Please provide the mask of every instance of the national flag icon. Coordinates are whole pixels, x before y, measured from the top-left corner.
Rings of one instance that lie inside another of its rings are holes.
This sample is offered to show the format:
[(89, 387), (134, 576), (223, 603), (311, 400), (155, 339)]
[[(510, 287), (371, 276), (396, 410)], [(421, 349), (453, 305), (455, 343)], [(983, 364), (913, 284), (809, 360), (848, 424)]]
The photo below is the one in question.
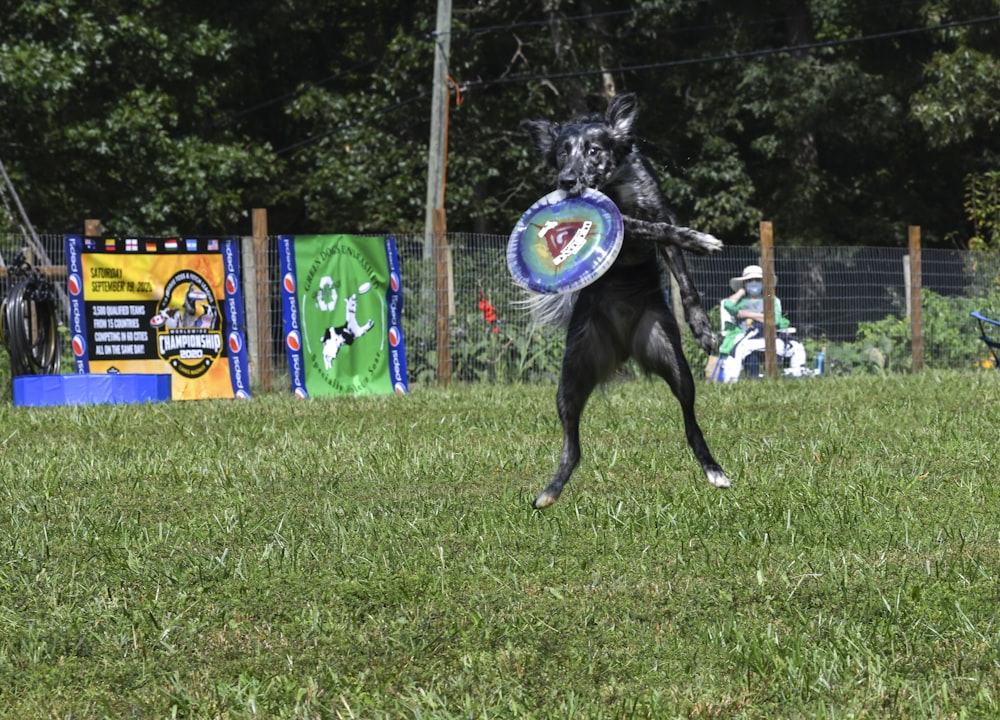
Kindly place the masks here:
[(84, 239), (84, 249), (89, 251), (92, 250), (96, 250), (96, 243), (94, 239), (89, 237)]
[(186, 250), (188, 252), (197, 252), (198, 248), (198, 243), (197, 239), (189, 238), (185, 240)]
[(116, 238), (106, 238), (104, 248), (106, 252), (113, 252), (117, 250), (117, 242)]
[(165, 249), (169, 251), (176, 251), (178, 248), (178, 241), (175, 239), (167, 239), (164, 243)]
[(145, 244), (145, 248), (147, 253), (155, 253), (157, 250), (157, 243), (154, 241), (147, 241)]
[(127, 238), (125, 242), (125, 248), (127, 252), (138, 252), (138, 240), (134, 238)]
[(216, 239), (209, 239), (208, 242), (207, 248), (209, 252), (217, 252), (219, 249), (219, 241)]

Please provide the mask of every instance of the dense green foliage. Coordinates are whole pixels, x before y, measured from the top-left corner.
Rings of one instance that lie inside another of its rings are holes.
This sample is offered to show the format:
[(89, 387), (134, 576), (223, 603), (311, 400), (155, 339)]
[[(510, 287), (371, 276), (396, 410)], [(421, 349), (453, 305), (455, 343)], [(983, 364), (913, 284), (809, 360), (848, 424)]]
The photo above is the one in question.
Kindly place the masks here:
[(574, 718), (986, 718), (1000, 714), (1000, 644), (996, 616), (999, 529), (995, 409), (1000, 401), (1000, 372), (986, 372), (699, 386), (698, 410), (707, 438), (736, 483), (728, 492), (708, 487), (685, 443), (677, 405), (663, 383), (619, 383), (593, 399), (584, 420), (585, 459), (559, 503), (541, 514), (528, 505), (556, 465), (560, 446), (551, 386), (466, 386), (397, 396), (300, 401), (286, 394), (251, 400), (27, 409), (0, 402), (3, 561), (0, 565), (0, 716), (28, 720), (47, 718)]
[[(1000, 307), (1000, 295), (995, 294), (987, 300), (965, 297), (944, 297), (924, 290), (922, 301), (923, 359), (924, 367), (954, 368), (993, 367), (992, 358), (986, 345), (975, 341), (979, 333), (978, 327), (969, 314), (973, 311), (979, 311), (984, 307)], [(880, 373), (910, 369), (912, 362), (912, 328), (909, 318), (889, 316), (879, 321), (861, 323), (858, 330), (858, 341), (830, 347), (831, 369), (834, 373), (845, 374), (861, 371)]]
[[(1000, 65), (1000, 25), (996, 0), (869, 3), (837, 0), (646, 0), (627, 9), (607, 0), (586, 3), (489, 1), (455, 3), (449, 73), (462, 94), (449, 113), (448, 222), (451, 230), (505, 232), (527, 206), (547, 189), (517, 122), (525, 116), (560, 116), (603, 107), (607, 92), (639, 92), (641, 145), (661, 172), (667, 196), (685, 222), (716, 233), (731, 243), (752, 242), (759, 219), (773, 220), (783, 244), (899, 244), (906, 224), (922, 225), (926, 244), (964, 242), (983, 228), (962, 209), (965, 190), (1000, 164), (998, 69)], [(85, 217), (99, 217), (113, 233), (247, 233), (249, 207), (269, 207), (273, 232), (423, 230), (435, 19), (434, 3), (402, 4), (385, 0), (196, 1), (186, 0), (12, 0), (0, 12), (0, 153), (34, 223), (43, 232), (79, 231)]]
[(1000, 250), (1000, 171), (991, 171), (986, 173), (970, 176), (967, 183), (966, 208), (975, 232), (969, 243), (971, 249), (982, 250)]

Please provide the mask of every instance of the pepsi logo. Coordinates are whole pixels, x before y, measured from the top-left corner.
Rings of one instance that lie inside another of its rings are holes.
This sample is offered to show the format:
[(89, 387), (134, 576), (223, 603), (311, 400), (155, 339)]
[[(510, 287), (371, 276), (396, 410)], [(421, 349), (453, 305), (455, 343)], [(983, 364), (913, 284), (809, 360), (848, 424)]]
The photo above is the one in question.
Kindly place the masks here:
[(236, 276), (231, 273), (226, 275), (225, 282), (225, 290), (227, 295), (231, 296), (236, 294), (238, 287), (238, 282)]
[(294, 351), (299, 351), (301, 348), (301, 342), (299, 334), (297, 331), (293, 331), (287, 334), (286, 343), (289, 348)]
[(68, 287), (69, 291), (72, 296), (78, 296), (82, 291), (82, 281), (78, 274), (71, 274), (68, 278)]
[(294, 396), (300, 399), (304, 399), (308, 396), (306, 391), (303, 387), (299, 386), (294, 389)]
[(82, 357), (86, 355), (86, 343), (84, 338), (80, 335), (74, 335), (72, 339), (72, 348), (73, 352), (76, 357)]
[(246, 400), (250, 400), (250, 395), (247, 391), (243, 389), (236, 390), (235, 396), (237, 399)]
[(406, 386), (402, 382), (397, 382), (394, 386), (394, 392), (397, 394), (406, 394), (407, 390)]
[(243, 345), (241, 336), (236, 332), (231, 332), (228, 339), (228, 344), (230, 352), (235, 354), (240, 352)]
[(400, 279), (397, 273), (394, 272), (390, 274), (390, 286), (393, 292), (398, 292), (400, 288)]
[(400, 329), (394, 326), (389, 328), (389, 334), (388, 334), (390, 345), (397, 348), (401, 340), (401, 334)]
[(283, 286), (286, 292), (291, 293), (295, 293), (296, 288), (295, 279), (292, 273), (286, 273), (283, 279)]

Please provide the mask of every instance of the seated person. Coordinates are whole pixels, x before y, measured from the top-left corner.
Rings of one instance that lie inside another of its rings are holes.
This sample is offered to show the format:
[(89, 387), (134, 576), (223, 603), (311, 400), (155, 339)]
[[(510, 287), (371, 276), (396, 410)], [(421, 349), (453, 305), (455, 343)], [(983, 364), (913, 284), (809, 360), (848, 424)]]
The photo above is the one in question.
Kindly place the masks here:
[[(723, 306), (733, 319), (733, 323), (727, 323), (719, 352), (723, 363), (723, 382), (735, 382), (741, 374), (744, 362), (752, 353), (764, 350), (765, 344), (763, 328), (763, 274), (760, 266), (750, 265), (745, 268), (742, 275), (731, 279), (730, 283), (734, 293), (723, 301)], [(789, 361), (785, 374), (801, 377), (806, 360), (806, 354), (803, 345), (789, 336), (787, 332), (781, 332), (789, 327), (790, 321), (782, 315), (780, 299), (774, 297), (775, 325), (779, 332), (776, 341), (776, 355)]]

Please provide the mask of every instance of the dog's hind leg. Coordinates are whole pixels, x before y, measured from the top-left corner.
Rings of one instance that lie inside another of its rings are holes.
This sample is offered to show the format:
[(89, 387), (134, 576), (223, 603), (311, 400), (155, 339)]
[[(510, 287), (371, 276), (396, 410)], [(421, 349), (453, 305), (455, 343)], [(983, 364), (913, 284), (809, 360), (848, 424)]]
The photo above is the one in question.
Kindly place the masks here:
[(567, 382), (564, 375), (559, 386), (557, 397), (557, 409), (563, 428), (563, 443), (559, 467), (553, 479), (535, 499), (532, 506), (536, 509), (543, 509), (555, 503), (560, 496), (564, 486), (578, 465), (581, 453), (580, 446), (579, 429), (582, 412), (587, 400), (594, 389), (593, 385), (587, 388), (574, 381)]
[(589, 325), (575, 332), (572, 323), (567, 336), (567, 342), (557, 394), (557, 410), (563, 429), (563, 442), (560, 463), (553, 479), (535, 499), (532, 506), (536, 509), (543, 509), (555, 503), (579, 462), (581, 453), (579, 431), (582, 412), (590, 396), (598, 384), (615, 369), (616, 363), (614, 351), (606, 339)]
[(668, 309), (664, 306), (646, 310), (638, 325), (634, 338), (633, 353), (641, 368), (663, 378), (668, 384), (681, 405), (686, 437), (689, 445), (700, 464), (709, 483), (717, 488), (728, 488), (731, 484), (730, 479), (715, 460), (705, 440), (695, 415), (695, 386), (693, 376), (681, 349), (680, 332)]

